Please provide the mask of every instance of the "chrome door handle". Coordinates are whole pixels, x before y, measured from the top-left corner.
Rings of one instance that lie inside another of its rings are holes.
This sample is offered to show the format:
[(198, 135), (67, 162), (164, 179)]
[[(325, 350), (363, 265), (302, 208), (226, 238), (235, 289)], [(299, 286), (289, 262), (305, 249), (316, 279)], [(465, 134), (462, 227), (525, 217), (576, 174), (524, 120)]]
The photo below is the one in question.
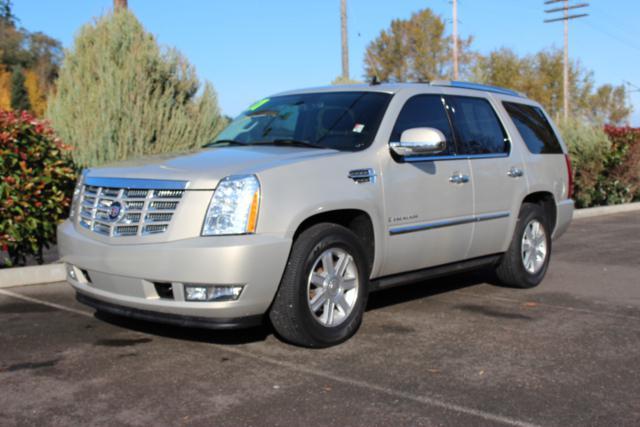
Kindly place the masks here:
[(522, 177), (524, 174), (523, 170), (519, 168), (513, 167), (511, 167), (507, 173), (508, 176), (514, 178)]
[(456, 173), (449, 178), (449, 182), (455, 184), (463, 184), (469, 182), (469, 177), (468, 175), (464, 175), (460, 173)]

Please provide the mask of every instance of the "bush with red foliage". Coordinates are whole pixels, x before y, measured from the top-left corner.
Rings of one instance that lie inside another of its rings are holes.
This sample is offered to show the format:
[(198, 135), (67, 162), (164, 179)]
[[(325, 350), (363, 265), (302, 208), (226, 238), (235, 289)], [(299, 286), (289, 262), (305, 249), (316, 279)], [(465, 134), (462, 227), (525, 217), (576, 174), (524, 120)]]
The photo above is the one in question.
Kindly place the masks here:
[(57, 223), (68, 215), (76, 177), (76, 169), (71, 159), (70, 149), (57, 138), (47, 122), (35, 118), (27, 112), (16, 113), (0, 110), (0, 203), (0, 247), (5, 266), (25, 264), (27, 256), (35, 256), (38, 261), (42, 263), (42, 250), (55, 242)]
[(615, 192), (617, 189), (622, 190), (620, 195), (621, 199), (620, 202), (628, 202), (636, 200), (640, 200), (640, 128), (624, 127), (618, 127), (607, 125), (604, 129), (612, 143), (612, 148), (611, 153), (606, 160), (606, 170), (603, 179), (609, 183), (608, 190)]

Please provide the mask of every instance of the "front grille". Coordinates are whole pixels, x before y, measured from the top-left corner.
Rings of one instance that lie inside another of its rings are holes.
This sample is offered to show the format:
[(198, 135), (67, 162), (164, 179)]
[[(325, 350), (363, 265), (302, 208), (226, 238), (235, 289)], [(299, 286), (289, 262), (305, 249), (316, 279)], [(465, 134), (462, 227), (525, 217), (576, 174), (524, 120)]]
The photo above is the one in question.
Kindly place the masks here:
[(168, 189), (153, 189), (125, 188), (90, 185), (83, 185), (80, 197), (78, 221), (81, 226), (99, 234), (112, 237), (140, 236), (163, 233), (168, 230), (170, 223), (183, 195), (184, 190)]

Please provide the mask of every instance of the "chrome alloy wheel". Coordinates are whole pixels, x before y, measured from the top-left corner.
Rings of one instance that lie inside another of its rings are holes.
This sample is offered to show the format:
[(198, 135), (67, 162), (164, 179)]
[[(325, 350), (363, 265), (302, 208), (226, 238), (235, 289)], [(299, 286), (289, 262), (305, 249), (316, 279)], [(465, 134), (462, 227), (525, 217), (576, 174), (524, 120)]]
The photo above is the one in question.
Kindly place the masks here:
[(322, 325), (328, 327), (335, 327), (344, 322), (353, 310), (357, 302), (359, 285), (358, 268), (352, 256), (345, 250), (338, 248), (332, 248), (323, 252), (315, 261), (308, 279), (307, 290), (308, 305), (314, 318)]
[(534, 219), (527, 224), (524, 230), (521, 245), (521, 253), (523, 265), (528, 273), (535, 274), (541, 270), (546, 260), (548, 249), (545, 228), (538, 220)]

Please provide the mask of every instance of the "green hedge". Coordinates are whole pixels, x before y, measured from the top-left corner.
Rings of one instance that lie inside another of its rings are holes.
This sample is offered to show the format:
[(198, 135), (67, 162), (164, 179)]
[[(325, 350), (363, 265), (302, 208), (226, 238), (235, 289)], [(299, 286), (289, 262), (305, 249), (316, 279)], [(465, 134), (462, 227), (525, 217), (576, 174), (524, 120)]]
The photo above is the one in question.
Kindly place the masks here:
[(76, 177), (76, 171), (70, 156), (70, 149), (56, 137), (47, 122), (36, 119), (26, 112), (16, 113), (0, 110), (0, 173), (2, 177), (0, 184), (0, 246), (2, 250), (3, 266), (20, 265), (25, 263), (28, 256), (33, 256), (42, 263), (42, 250), (55, 242), (58, 221), (67, 218)]
[(578, 208), (625, 203), (640, 200), (640, 129), (635, 128), (607, 126), (603, 127), (590, 125), (583, 122), (569, 121), (559, 125), (564, 140), (568, 147), (571, 157), (574, 174), (574, 198)]

